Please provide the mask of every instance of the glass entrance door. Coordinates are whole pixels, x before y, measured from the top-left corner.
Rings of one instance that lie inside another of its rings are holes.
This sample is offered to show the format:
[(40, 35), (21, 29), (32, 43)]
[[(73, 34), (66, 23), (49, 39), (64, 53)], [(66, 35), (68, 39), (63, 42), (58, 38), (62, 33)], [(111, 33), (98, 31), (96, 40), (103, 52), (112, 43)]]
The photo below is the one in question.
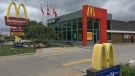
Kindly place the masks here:
[(93, 39), (95, 45), (97, 42), (97, 35), (98, 34), (94, 33), (94, 41)]

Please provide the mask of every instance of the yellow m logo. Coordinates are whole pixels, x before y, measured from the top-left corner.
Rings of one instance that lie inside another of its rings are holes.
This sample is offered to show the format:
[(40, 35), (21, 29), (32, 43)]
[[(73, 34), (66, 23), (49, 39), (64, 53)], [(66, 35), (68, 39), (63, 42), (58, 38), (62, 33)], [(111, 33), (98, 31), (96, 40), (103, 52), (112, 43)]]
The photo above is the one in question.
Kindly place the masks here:
[(108, 67), (116, 65), (116, 57), (114, 49), (113, 44), (109, 43), (106, 43), (102, 44), (95, 44), (93, 51), (92, 62), (92, 68), (96, 70), (102, 70), (102, 68), (110, 68)]
[(87, 16), (95, 16), (95, 12), (94, 8), (89, 6), (87, 9)]
[(17, 7), (16, 3), (13, 2), (12, 1), (8, 7), (7, 13), (6, 16), (8, 19), (10, 16), (10, 10), (12, 3), (14, 5), (16, 12), (16, 17), (19, 18), (20, 16), (20, 7), (22, 6), (24, 10), (26, 20), (28, 20), (28, 16), (27, 11), (24, 5), (22, 4), (19, 5), (17, 9)]

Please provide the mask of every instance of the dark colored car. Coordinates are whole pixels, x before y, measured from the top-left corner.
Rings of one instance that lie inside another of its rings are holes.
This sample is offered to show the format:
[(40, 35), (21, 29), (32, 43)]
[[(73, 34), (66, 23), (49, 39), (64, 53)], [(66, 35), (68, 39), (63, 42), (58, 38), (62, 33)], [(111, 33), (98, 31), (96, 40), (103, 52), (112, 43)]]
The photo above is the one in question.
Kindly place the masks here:
[(4, 43), (6, 41), (4, 40), (0, 40), (0, 43)]

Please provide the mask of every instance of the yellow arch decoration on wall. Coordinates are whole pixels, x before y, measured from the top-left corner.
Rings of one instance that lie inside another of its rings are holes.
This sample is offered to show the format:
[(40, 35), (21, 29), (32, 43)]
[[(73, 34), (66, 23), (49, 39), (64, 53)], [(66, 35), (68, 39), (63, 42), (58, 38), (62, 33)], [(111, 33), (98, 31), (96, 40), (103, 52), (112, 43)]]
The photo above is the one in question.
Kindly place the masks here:
[(87, 16), (95, 16), (95, 12), (94, 7), (90, 7), (90, 5), (87, 9)]
[(116, 64), (116, 57), (114, 49), (113, 44), (109, 43), (106, 43), (102, 44), (95, 44), (93, 51), (92, 62), (92, 68), (96, 70), (102, 70), (104, 68), (109, 68), (111, 66), (115, 66)]
[(8, 7), (7, 13), (6, 16), (8, 19), (10, 16), (10, 9), (12, 4), (13, 4), (15, 8), (16, 16), (18, 19), (20, 16), (20, 7), (22, 6), (24, 10), (26, 20), (28, 20), (28, 14), (25, 6), (23, 5), (25, 4), (19, 4), (18, 9), (16, 3), (15, 2), (11, 2), (9, 6)]

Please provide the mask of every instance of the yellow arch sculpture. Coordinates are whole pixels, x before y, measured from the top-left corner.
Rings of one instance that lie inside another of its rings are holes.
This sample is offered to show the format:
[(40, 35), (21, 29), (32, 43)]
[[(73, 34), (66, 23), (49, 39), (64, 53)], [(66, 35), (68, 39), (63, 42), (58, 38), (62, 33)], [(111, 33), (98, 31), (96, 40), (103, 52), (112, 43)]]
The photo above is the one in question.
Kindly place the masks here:
[(15, 43), (22, 43), (22, 38), (20, 38), (17, 36), (15, 36)]
[(93, 51), (92, 62), (92, 68), (96, 70), (102, 70), (104, 68), (109, 68), (111, 66), (115, 66), (116, 64), (116, 57), (114, 49), (113, 44), (109, 43), (106, 43), (102, 44), (95, 44)]
[(15, 8), (16, 16), (18, 19), (20, 16), (20, 7), (22, 6), (24, 10), (26, 20), (28, 20), (28, 14), (26, 9), (24, 5), (25, 4), (19, 4), (18, 9), (16, 3), (15, 2), (11, 2), (9, 6), (8, 7), (7, 13), (6, 16), (8, 19), (10, 16), (10, 9), (12, 4), (13, 4)]

